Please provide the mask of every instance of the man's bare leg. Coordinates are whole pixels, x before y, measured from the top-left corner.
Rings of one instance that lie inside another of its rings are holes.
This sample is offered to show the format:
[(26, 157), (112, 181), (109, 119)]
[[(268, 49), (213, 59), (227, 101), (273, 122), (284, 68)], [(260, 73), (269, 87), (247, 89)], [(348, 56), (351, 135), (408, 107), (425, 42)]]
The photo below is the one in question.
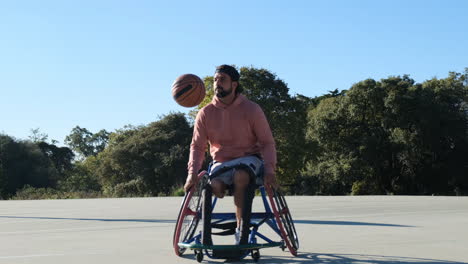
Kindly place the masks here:
[(244, 204), (244, 200), (245, 192), (250, 180), (250, 176), (249, 175), (246, 171), (242, 170), (236, 170), (235, 174), (234, 175), (234, 201), (236, 208), (236, 212), (237, 228), (240, 229), (241, 225), (242, 215), (242, 211)]
[(226, 187), (227, 187), (225, 183), (215, 178), (211, 181), (211, 185), (213, 193), (217, 198), (223, 198), (225, 194)]

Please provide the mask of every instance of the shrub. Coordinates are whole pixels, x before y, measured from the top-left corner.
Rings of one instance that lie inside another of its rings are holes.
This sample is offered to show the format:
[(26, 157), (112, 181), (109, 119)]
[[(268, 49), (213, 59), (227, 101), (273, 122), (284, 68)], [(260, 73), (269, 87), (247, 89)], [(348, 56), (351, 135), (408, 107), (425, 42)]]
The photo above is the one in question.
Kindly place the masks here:
[(72, 199), (95, 198), (102, 198), (103, 196), (102, 192), (92, 191), (77, 191), (73, 192), (69, 191), (61, 191), (56, 189), (50, 188), (37, 188), (27, 185), (22, 188), (22, 189), (18, 190), (14, 196), (10, 199), (17, 200), (28, 200), (51, 199)]

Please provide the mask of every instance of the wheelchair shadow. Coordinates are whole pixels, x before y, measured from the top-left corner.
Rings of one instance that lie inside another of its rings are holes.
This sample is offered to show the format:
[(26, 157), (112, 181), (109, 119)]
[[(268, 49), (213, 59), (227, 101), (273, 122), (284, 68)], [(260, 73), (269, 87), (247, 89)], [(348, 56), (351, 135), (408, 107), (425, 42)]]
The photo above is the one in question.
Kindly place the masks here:
[[(300, 251), (297, 257), (289, 256), (271, 256), (267, 255), (261, 256), (260, 260), (256, 263), (273, 263), (310, 264), (386, 264), (468, 264), (467, 262), (462, 262), (442, 260), (434, 259), (420, 258), (376, 255), (354, 254), (313, 253), (302, 253)], [(213, 260), (205, 258), (203, 263), (255, 263), (249, 255), (247, 257), (241, 260), (232, 261), (228, 260)], [(184, 255), (183, 258), (190, 259), (195, 259), (194, 255)]]
[[(0, 215), (0, 219), (26, 219), (49, 220), (60, 220), (83, 221), (91, 221), (114, 222), (130, 222), (153, 223), (171, 223), (175, 224), (177, 220), (153, 219), (130, 219), (94, 218), (77, 218), (55, 217), (33, 216), (18, 216)], [(377, 223), (359, 222), (345, 221), (334, 221), (312, 220), (294, 220), (294, 224), (302, 224), (325, 225), (339, 225), (362, 226), (373, 226), (396, 227), (412, 227), (414, 226), (402, 225), (391, 224)]]
[(53, 217), (42, 217), (38, 216), (32, 217), (34, 216), (10, 216), (0, 215), (0, 220), (1, 218), (10, 219), (28, 219), (49, 220), (62, 220), (83, 221), (92, 221), (113, 222), (131, 222), (152, 223), (168, 223), (175, 224), (176, 220), (151, 219), (116, 219), (94, 218), (75, 218)]
[(413, 227), (415, 226), (403, 225), (394, 224), (378, 223), (361, 222), (347, 221), (338, 221), (318, 220), (294, 220), (295, 225), (296, 224), (304, 224), (325, 225), (339, 225), (360, 226), (372, 226), (393, 227)]
[(460, 262), (434, 259), (392, 256), (360, 254), (344, 254), (322, 253), (299, 253), (297, 257), (270, 257), (266, 256), (261, 263), (303, 263), (326, 264), (424, 264), (468, 264), (465, 262)]

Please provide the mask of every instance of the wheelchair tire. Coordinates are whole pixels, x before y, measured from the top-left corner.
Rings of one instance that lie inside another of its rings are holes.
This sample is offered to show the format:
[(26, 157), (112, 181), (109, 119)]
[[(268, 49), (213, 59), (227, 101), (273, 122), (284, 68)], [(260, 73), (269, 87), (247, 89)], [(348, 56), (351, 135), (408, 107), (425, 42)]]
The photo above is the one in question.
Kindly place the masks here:
[(275, 216), (276, 221), (282, 237), (287, 247), (292, 255), (297, 256), (297, 251), (299, 248), (299, 242), (298, 237), (291, 214), (284, 197), (279, 190), (273, 190), (268, 187), (267, 191), (272, 209)]
[(206, 174), (205, 170), (198, 175), (198, 184), (190, 189), (185, 195), (180, 208), (174, 232), (173, 239), (173, 245), (175, 252), (177, 256), (181, 256), (186, 250), (186, 248), (182, 248), (177, 245), (181, 242), (186, 242), (193, 238), (199, 222), (201, 214), (201, 209), (202, 201), (201, 197), (202, 191), (206, 183), (204, 176)]

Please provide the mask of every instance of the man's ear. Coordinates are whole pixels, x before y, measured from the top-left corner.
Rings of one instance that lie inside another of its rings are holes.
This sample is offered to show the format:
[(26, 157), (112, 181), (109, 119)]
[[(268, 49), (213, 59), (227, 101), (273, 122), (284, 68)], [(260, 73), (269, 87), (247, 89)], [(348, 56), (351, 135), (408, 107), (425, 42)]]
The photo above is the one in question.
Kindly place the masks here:
[(239, 82), (238, 81), (234, 81), (233, 84), (233, 88), (237, 89), (237, 88), (239, 84)]

